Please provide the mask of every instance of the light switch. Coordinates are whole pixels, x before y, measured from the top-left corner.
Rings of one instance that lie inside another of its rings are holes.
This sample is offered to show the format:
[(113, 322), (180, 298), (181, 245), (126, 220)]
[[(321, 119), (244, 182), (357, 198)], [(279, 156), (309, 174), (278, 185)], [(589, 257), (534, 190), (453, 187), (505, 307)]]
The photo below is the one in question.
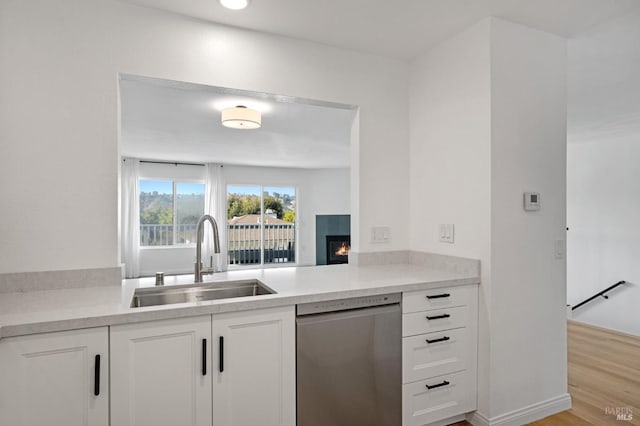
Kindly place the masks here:
[(554, 244), (554, 249), (555, 259), (560, 260), (564, 259), (565, 255), (566, 247), (565, 249), (565, 244), (564, 240), (556, 240)]
[(454, 243), (455, 239), (454, 238), (454, 224), (440, 224), (439, 227), (439, 241), (441, 242), (450, 243)]

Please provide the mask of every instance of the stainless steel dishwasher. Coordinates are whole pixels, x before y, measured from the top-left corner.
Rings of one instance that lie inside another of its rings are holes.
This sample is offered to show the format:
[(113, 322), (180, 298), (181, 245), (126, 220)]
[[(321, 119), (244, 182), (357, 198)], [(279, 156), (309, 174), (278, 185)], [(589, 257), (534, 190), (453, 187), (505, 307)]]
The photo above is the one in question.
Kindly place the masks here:
[(296, 330), (297, 338), (297, 426), (400, 426), (402, 422), (402, 381), (401, 372), (402, 334), (400, 294), (382, 295), (303, 304), (297, 306)]

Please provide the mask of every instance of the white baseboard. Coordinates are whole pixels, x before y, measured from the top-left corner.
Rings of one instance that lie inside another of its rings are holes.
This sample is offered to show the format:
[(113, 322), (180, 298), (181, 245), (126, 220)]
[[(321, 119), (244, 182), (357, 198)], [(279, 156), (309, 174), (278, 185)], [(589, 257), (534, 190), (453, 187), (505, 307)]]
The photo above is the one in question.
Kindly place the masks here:
[(524, 424), (530, 423), (571, 408), (571, 399), (570, 394), (566, 393), (553, 398), (516, 410), (497, 416), (493, 417), (489, 419), (483, 414), (476, 411), (466, 418), (467, 420), (475, 426), (520, 426)]
[(467, 415), (466, 420), (470, 423), (475, 426), (489, 426), (490, 423), (488, 418), (483, 414), (478, 412), (479, 411), (476, 411), (472, 413)]

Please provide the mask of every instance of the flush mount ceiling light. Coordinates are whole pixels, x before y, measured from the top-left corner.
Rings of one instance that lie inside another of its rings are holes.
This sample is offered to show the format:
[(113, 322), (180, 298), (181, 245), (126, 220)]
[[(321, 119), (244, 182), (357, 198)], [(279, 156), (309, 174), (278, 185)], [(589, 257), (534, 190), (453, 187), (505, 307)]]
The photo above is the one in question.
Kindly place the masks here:
[(256, 129), (261, 127), (261, 112), (248, 108), (245, 106), (237, 106), (235, 107), (223, 109), (221, 113), (221, 120), (223, 126), (236, 129)]
[(249, 4), (249, 0), (219, 0), (220, 4), (224, 7), (233, 10), (240, 10), (245, 9), (248, 5)]

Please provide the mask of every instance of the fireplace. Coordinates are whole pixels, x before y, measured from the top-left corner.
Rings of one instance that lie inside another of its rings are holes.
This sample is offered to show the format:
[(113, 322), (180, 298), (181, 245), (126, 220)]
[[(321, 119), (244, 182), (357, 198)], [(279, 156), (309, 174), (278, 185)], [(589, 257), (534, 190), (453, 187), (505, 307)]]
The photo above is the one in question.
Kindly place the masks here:
[(327, 261), (327, 265), (348, 263), (348, 256), (350, 249), (350, 235), (327, 235), (326, 237)]

